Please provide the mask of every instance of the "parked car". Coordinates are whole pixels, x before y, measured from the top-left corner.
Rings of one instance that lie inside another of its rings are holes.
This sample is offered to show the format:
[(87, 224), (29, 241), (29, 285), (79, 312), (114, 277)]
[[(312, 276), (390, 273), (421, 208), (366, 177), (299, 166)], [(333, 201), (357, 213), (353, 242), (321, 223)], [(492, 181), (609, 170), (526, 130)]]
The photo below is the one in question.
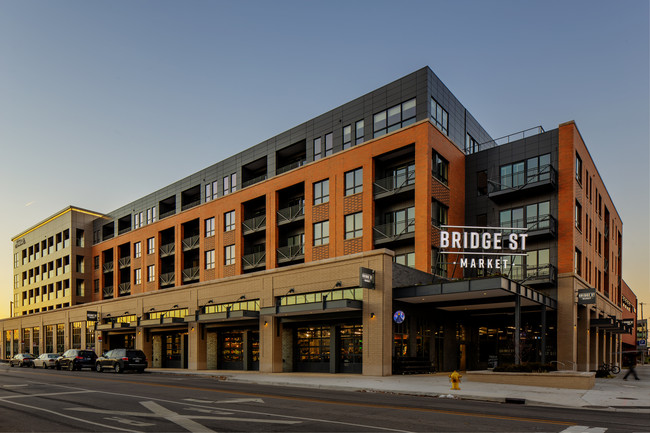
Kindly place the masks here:
[(20, 367), (27, 366), (27, 367), (32, 365), (32, 362), (34, 358), (34, 356), (28, 353), (21, 353), (16, 355), (15, 356), (9, 360), (10, 367), (15, 367), (13, 366), (18, 365)]
[(83, 368), (93, 369), (97, 360), (97, 356), (93, 350), (70, 349), (56, 359), (55, 364), (55, 368), (58, 370), (65, 368), (71, 371), (76, 370), (80, 370)]
[(45, 369), (50, 368), (55, 368), (56, 365), (56, 361), (60, 354), (54, 353), (43, 353), (38, 357), (33, 360), (32, 365), (33, 368), (40, 367)]
[(143, 351), (134, 349), (123, 349), (114, 349), (107, 352), (96, 360), (95, 366), (96, 372), (101, 372), (105, 369), (113, 369), (117, 373), (121, 373), (126, 370), (134, 370), (141, 374), (149, 364)]

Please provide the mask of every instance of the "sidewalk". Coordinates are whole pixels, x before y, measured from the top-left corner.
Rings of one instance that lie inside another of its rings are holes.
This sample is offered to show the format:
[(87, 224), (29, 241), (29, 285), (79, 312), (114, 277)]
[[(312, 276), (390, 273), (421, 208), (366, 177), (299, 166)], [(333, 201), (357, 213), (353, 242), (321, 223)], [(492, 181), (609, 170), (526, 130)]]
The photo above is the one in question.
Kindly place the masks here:
[(339, 374), (295, 373), (264, 374), (257, 372), (237, 372), (218, 370), (191, 371), (180, 369), (160, 369), (150, 368), (146, 370), (153, 373), (208, 376), (221, 380), (240, 383), (353, 391), (380, 392), (499, 402), (524, 403), (528, 405), (582, 408), (615, 411), (632, 411), (638, 413), (650, 413), (650, 365), (636, 367), (641, 380), (637, 381), (632, 378), (624, 382), (625, 370), (612, 379), (597, 379), (594, 388), (590, 390), (582, 390), (496, 384), (462, 381), (459, 391), (451, 391), (448, 374), (392, 376), (383, 377)]

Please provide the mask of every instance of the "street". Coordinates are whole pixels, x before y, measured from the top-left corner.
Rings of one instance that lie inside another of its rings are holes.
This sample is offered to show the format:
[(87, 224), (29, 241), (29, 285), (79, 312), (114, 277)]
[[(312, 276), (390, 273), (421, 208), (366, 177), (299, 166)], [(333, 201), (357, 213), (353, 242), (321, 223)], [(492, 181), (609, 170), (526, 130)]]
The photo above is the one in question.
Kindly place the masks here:
[(74, 372), (11, 367), (3, 364), (0, 368), (0, 431), (66, 432), (80, 431), (175, 432), (250, 431), (355, 431), (400, 431), (498, 432), (513, 431), (566, 432), (640, 432), (650, 430), (647, 414), (542, 407), (380, 393), (349, 392), (319, 389), (290, 388), (230, 383), (219, 378), (149, 373), (144, 374), (83, 371)]

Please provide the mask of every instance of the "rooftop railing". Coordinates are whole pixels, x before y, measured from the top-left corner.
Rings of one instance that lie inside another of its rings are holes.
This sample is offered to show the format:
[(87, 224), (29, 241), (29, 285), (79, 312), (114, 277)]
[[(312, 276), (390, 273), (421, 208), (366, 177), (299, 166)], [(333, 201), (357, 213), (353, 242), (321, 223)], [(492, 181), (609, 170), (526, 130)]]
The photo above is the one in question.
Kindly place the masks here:
[(478, 144), (478, 148), (474, 147), (474, 148), (465, 147), (465, 153), (468, 154), (475, 153), (483, 150), (495, 147), (525, 138), (540, 134), (545, 132), (542, 126), (536, 126), (528, 129), (510, 134), (496, 139), (490, 140), (486, 142)]

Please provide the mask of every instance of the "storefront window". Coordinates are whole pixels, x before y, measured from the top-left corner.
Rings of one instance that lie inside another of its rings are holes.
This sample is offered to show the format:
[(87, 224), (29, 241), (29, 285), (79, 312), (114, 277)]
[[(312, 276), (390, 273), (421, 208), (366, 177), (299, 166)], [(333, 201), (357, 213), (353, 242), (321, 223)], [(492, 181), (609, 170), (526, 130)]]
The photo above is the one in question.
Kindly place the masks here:
[(283, 306), (290, 305), (296, 305), (319, 302), (323, 302), (323, 297), (327, 295), (327, 301), (342, 300), (344, 299), (349, 300), (363, 300), (363, 290), (360, 288), (351, 288), (347, 289), (342, 289), (320, 292), (302, 294), (286, 296), (282, 297), (279, 304)]
[(343, 325), (340, 329), (340, 341), (341, 345), (340, 350), (340, 359), (343, 364), (362, 363), (362, 353), (363, 331), (362, 325)]
[(52, 325), (47, 325), (45, 329), (45, 349), (46, 353), (53, 353), (54, 351), (54, 347), (53, 343), (54, 339), (54, 326)]
[(64, 340), (65, 326), (64, 324), (57, 324), (56, 327), (57, 327), (56, 332), (56, 349), (57, 353), (63, 353), (65, 350)]
[(226, 332), (223, 336), (223, 343), (221, 349), (221, 355), (222, 361), (227, 362), (243, 362), (243, 332)]
[(24, 328), (23, 331), (23, 336), (22, 340), (23, 344), (23, 352), (30, 352), (31, 346), (31, 328)]
[(33, 328), (32, 337), (32, 349), (31, 353), (35, 356), (39, 356), (40, 352), (40, 348), (39, 350), (40, 344), (40, 329), (39, 327), (35, 327)]
[(5, 334), (5, 359), (7, 359), (11, 358), (11, 340), (12, 335), (11, 331), (6, 331)]
[(72, 343), (72, 347), (70, 348), (77, 349), (81, 349), (81, 331), (83, 322), (72, 322), (71, 325)]
[(319, 327), (310, 327), (298, 328), (296, 332), (296, 338), (298, 350), (298, 362), (324, 363), (329, 363), (330, 357), (330, 326), (321, 326)]
[(95, 347), (95, 333), (96, 321), (87, 321), (86, 324), (86, 348), (90, 349), (94, 349)]

